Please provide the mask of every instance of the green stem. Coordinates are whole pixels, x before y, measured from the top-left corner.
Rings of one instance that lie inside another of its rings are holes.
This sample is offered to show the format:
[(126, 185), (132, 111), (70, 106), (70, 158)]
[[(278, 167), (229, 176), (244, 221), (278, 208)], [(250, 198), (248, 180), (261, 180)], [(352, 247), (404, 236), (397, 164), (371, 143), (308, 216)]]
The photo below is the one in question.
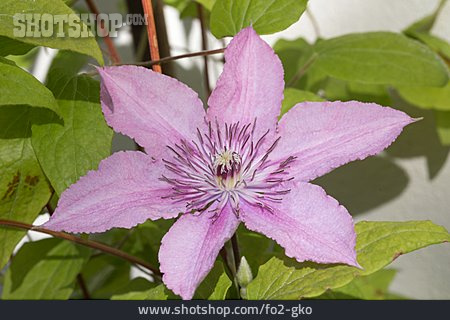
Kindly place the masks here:
[(314, 32), (317, 40), (318, 39), (320, 38), (320, 29), (317, 21), (315, 18), (315, 17), (309, 9), (308, 7), (305, 11), (306, 14), (310, 20), (313, 27)]
[[(197, 7), (198, 17), (200, 21), (201, 28), (202, 46), (202, 50), (205, 51), (208, 49), (207, 40), (206, 26), (204, 14), (203, 10), (203, 6), (199, 3), (197, 3)], [(211, 93), (211, 90), (209, 82), (208, 60), (208, 55), (203, 55), (204, 65), (204, 80), (205, 84), (206, 96), (209, 97)]]
[[(234, 284), (236, 290), (236, 294), (237, 294), (239, 299), (241, 298), (240, 295), (240, 289), (239, 284), (238, 284), (236, 275), (237, 271), (234, 261), (234, 253), (233, 251), (229, 252), (226, 247), (227, 245), (226, 243), (222, 249), (221, 248), (220, 254), (224, 263), (226, 268), (231, 276), (233, 280), (233, 284)], [(229, 260), (233, 259), (233, 261)]]
[(291, 79), (287, 82), (286, 87), (288, 87), (292, 86), (299, 81), (301, 77), (305, 74), (308, 69), (313, 63), (316, 59), (318, 55), (317, 53), (314, 53), (306, 62), (297, 72)]
[(235, 233), (232, 237), (230, 241), (231, 241), (232, 251), (232, 257), (234, 262), (233, 275), (233, 281), (236, 288), (239, 299), (241, 299), (240, 288), (237, 277), (237, 272), (239, 267), (240, 259), (240, 253), (237, 235), (237, 233)]
[(237, 234), (235, 233), (231, 239), (231, 241), (233, 253), (234, 262), (236, 270), (236, 273), (239, 267), (240, 259), (240, 253), (238, 241)]
[(89, 292), (86, 285), (83, 277), (81, 273), (80, 272), (77, 276), (77, 282), (83, 295), (84, 299), (88, 300), (91, 299)]
[(222, 53), (225, 51), (225, 48), (219, 48), (221, 49), (207, 50), (183, 54), (175, 56), (165, 57), (158, 60), (148, 61), (131, 64), (132, 65), (150, 66), (156, 64), (161, 64), (180, 59), (193, 57), (198, 56), (203, 56)]

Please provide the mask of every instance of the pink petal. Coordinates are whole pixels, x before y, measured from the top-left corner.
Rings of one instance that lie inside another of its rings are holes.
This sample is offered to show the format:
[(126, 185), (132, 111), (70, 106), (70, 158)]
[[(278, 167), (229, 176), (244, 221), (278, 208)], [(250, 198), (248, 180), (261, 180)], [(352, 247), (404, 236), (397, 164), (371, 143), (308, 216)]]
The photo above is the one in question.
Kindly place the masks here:
[(279, 123), (279, 133), (281, 137), (280, 143), (274, 151), (280, 159), (290, 156), (297, 157), (296, 161), (291, 165), (290, 172), (297, 180), (309, 181), (351, 161), (362, 159), (380, 152), (391, 144), (397, 137), (405, 126), (415, 121), (403, 112), (387, 107), (383, 107), (373, 103), (363, 103), (355, 101), (345, 102), (310, 102), (300, 103), (283, 116)]
[(290, 193), (284, 196), (281, 203), (269, 204), (274, 210), (271, 212), (258, 206), (243, 202), (241, 206), (241, 218), (248, 229), (261, 233), (273, 239), (284, 248), (287, 256), (293, 257), (299, 261), (311, 260), (320, 263), (344, 263), (354, 266), (359, 266), (356, 260), (355, 241), (356, 237), (352, 219), (347, 210), (334, 199), (326, 194), (324, 190), (318, 186), (303, 182), (291, 182), (286, 186), (291, 189)]
[(166, 144), (179, 143), (180, 139), (195, 136), (197, 127), (203, 126), (205, 113), (202, 103), (195, 92), (185, 85), (177, 80), (152, 71), (146, 68), (134, 66), (98, 68), (101, 79), (101, 99), (103, 112), (107, 122), (114, 130), (127, 135), (135, 139), (137, 143), (146, 148), (146, 152), (154, 157), (161, 158), (167, 150)]
[(77, 182), (63, 192), (52, 218), (43, 226), (52, 230), (79, 233), (103, 232), (114, 227), (130, 228), (149, 219), (155, 220), (161, 218), (171, 218), (176, 216), (185, 209), (184, 204), (174, 205), (168, 200), (160, 199), (170, 193), (170, 185), (158, 180), (160, 178), (162, 165), (153, 160), (147, 155), (141, 152), (128, 151), (116, 153), (101, 162), (97, 171), (90, 171)]
[(164, 237), (162, 241), (159, 253), (160, 269), (163, 274), (163, 281), (167, 287), (184, 299), (191, 299), (196, 289), (212, 268), (218, 254), (225, 242), (231, 238), (239, 225), (239, 221), (227, 205), (216, 220), (211, 219), (212, 213), (207, 211), (199, 215), (186, 214), (179, 218)]
[(256, 116), (257, 120), (259, 133), (275, 128), (280, 111), (284, 85), (282, 64), (270, 46), (259, 37), (251, 27), (247, 27), (239, 32), (229, 44), (225, 52), (225, 67), (208, 101), (209, 107), (207, 114), (209, 119), (214, 122), (217, 116), (217, 121), (232, 123), (239, 121), (241, 124), (252, 123)]

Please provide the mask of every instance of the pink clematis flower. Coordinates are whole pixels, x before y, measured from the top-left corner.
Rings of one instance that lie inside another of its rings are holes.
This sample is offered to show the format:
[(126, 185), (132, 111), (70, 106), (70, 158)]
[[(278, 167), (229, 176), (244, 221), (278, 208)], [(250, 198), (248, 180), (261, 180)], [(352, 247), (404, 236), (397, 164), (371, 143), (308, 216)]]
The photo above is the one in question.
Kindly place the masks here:
[(62, 194), (57, 209), (45, 227), (53, 230), (73, 232), (102, 232), (114, 227), (130, 228), (149, 219), (174, 218), (181, 215), (162, 240), (159, 255), (160, 267), (165, 285), (184, 299), (191, 299), (197, 287), (211, 269), (220, 250), (242, 221), (248, 229), (267, 235), (284, 247), (286, 255), (301, 261), (310, 260), (320, 263), (343, 263), (357, 267), (353, 221), (347, 210), (321, 188), (307, 182), (348, 162), (376, 154), (391, 144), (406, 125), (414, 121), (405, 113), (371, 103), (349, 102), (299, 103), (278, 121), (284, 86), (282, 64), (272, 49), (249, 27), (241, 31), (231, 42), (225, 52), (226, 65), (215, 89), (208, 101), (209, 107), (206, 112), (196, 93), (177, 80), (141, 67), (129, 66), (100, 68), (102, 107), (107, 123), (117, 131), (132, 137), (145, 148), (146, 153), (130, 151), (116, 153), (101, 162), (97, 171), (91, 171)]

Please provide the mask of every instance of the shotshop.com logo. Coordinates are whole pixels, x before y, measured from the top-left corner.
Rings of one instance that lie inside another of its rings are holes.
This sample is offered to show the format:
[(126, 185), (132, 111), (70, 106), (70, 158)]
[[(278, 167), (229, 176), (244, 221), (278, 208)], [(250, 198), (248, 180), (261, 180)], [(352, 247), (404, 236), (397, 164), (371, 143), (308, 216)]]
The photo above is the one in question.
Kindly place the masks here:
[(88, 13), (84, 14), (63, 14), (59, 15), (45, 14), (36, 14), (18, 13), (13, 16), (14, 27), (13, 32), (14, 36), (19, 38), (30, 37), (39, 38), (43, 37), (46, 38), (55, 37), (59, 38), (66, 37), (73, 38), (104, 37), (108, 35), (110, 37), (117, 37), (119, 28), (125, 25), (147, 25), (147, 16), (140, 14), (128, 14), (124, 16), (118, 13), (106, 14), (94, 14)]

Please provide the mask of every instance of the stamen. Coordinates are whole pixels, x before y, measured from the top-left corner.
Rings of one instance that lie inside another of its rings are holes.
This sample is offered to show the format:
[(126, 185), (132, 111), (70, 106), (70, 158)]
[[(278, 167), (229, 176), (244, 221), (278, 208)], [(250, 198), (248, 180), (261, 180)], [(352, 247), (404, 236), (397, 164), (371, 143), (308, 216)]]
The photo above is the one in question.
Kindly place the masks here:
[(280, 203), (284, 195), (290, 192), (290, 189), (279, 189), (283, 182), (292, 180), (288, 172), (289, 166), (296, 158), (291, 156), (281, 161), (272, 161), (270, 158), (281, 138), (277, 136), (267, 149), (262, 147), (269, 136), (270, 129), (260, 136), (255, 138), (257, 120), (243, 124), (239, 122), (221, 125), (216, 118), (214, 128), (211, 122), (207, 122), (207, 132), (202, 132), (198, 127), (195, 133), (196, 139), (191, 141), (181, 140), (176, 144), (167, 147), (171, 151), (172, 159), (162, 159), (168, 175), (162, 175), (160, 179), (171, 186), (172, 194), (160, 198), (173, 200), (176, 204), (185, 201), (187, 212), (201, 214), (214, 203), (218, 204), (209, 212), (214, 212), (212, 219), (216, 220), (220, 215), (227, 204), (229, 204), (234, 214), (239, 218), (240, 206), (240, 201), (246, 201), (271, 213), (275, 210), (267, 203)]

